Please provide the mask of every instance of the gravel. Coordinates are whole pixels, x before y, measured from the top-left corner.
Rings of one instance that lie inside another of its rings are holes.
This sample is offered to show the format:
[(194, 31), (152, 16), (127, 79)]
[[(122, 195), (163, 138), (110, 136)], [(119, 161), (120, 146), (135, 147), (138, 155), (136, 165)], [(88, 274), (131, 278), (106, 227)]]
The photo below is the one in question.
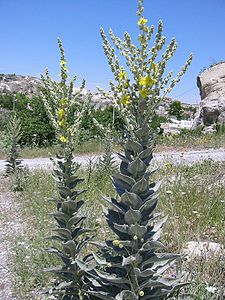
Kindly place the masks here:
[[(225, 161), (225, 149), (210, 149), (198, 151), (178, 152), (163, 152), (154, 154), (154, 162), (158, 165), (162, 165), (165, 163), (180, 164), (185, 164), (189, 165), (206, 160), (210, 159), (214, 161)], [(35, 158), (33, 159), (24, 159), (22, 163), (30, 169), (52, 169), (52, 163), (49, 158)], [(91, 163), (92, 165), (96, 163), (100, 157), (99, 155), (84, 155), (82, 156), (77, 156), (76, 161), (82, 165), (80, 166), (87, 167)], [(5, 161), (0, 159), (0, 173), (4, 172)], [(118, 159), (115, 154), (116, 161)]]
[[(22, 233), (25, 225), (22, 220), (19, 213), (20, 209), (18, 202), (16, 201), (16, 197), (14, 193), (5, 191), (1, 191), (0, 196), (0, 257), (0, 300), (18, 300), (18, 298), (14, 297), (12, 290), (13, 274), (10, 270), (10, 263), (8, 255), (13, 255), (12, 240), (14, 238)], [(3, 185), (6, 183), (4, 179), (1, 178)]]

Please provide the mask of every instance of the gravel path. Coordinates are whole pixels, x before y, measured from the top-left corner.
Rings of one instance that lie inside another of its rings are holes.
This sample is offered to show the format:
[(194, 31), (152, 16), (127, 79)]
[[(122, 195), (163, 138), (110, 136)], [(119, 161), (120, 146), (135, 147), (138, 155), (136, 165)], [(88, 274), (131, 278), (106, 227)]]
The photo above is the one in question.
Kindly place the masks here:
[[(225, 149), (213, 149), (197, 151), (179, 152), (163, 152), (154, 154), (154, 159), (157, 164), (161, 165), (166, 162), (171, 162), (169, 163), (177, 164), (181, 163), (190, 165), (196, 162), (203, 161), (208, 159), (212, 159), (214, 161), (225, 161)], [(32, 159), (24, 159), (23, 164), (28, 166), (29, 169), (51, 169), (53, 163), (47, 158), (36, 158)], [(87, 166), (91, 163), (94, 164), (99, 159), (100, 155), (85, 155), (76, 157), (76, 161), (83, 166)], [(0, 173), (4, 172), (5, 161), (0, 159)]]
[(21, 235), (24, 226), (18, 212), (20, 211), (20, 209), (14, 193), (6, 191), (6, 188), (8, 184), (7, 179), (0, 178), (1, 182), (1, 189), (5, 188), (4, 190), (0, 190), (0, 300), (19, 300), (13, 296), (12, 292), (12, 288), (13, 274), (9, 270), (9, 259), (8, 254), (13, 255), (13, 250), (11, 245), (12, 241), (16, 236)]

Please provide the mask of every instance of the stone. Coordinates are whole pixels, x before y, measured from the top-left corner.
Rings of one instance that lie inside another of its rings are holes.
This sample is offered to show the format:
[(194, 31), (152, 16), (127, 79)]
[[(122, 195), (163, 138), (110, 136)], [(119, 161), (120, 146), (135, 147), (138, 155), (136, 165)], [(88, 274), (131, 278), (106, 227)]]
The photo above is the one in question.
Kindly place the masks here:
[(224, 255), (225, 253), (224, 249), (222, 245), (218, 243), (207, 241), (203, 242), (191, 241), (185, 245), (184, 254), (186, 254), (186, 256), (188, 260), (200, 259), (204, 258), (202, 259), (208, 260), (216, 256)]
[(199, 109), (193, 123), (193, 129), (194, 129), (200, 126), (204, 126), (208, 127), (217, 124), (221, 124), (225, 123), (225, 61), (220, 63), (216, 64), (205, 70), (197, 77), (197, 85), (200, 91), (201, 100)]
[(160, 128), (163, 132), (163, 135), (166, 136), (175, 135), (179, 135), (181, 131), (178, 127), (179, 126), (177, 126), (172, 123), (162, 123), (160, 124)]
[(216, 132), (215, 126), (213, 125), (208, 126), (204, 127), (202, 133), (205, 134), (212, 134)]
[(38, 78), (30, 76), (26, 76), (11, 74), (0, 74), (0, 93), (20, 93), (25, 94), (28, 96), (32, 96), (36, 95), (41, 84), (41, 82)]
[(184, 120), (177, 120), (173, 118), (170, 118), (170, 121), (172, 122), (162, 123), (160, 124), (160, 128), (163, 132), (163, 135), (167, 136), (170, 135), (178, 135), (180, 134), (182, 129), (191, 130), (192, 125), (192, 121)]

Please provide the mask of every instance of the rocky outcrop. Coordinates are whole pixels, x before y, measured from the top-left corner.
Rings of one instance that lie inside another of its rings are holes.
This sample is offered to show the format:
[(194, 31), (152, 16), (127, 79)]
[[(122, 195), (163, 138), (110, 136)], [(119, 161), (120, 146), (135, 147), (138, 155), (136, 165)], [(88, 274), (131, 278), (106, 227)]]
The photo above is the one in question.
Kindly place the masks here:
[[(41, 80), (36, 77), (31, 76), (27, 76), (12, 74), (0, 74), (0, 94), (15, 93), (21, 93), (26, 95), (30, 97), (37, 95), (39, 88), (41, 84)], [(103, 109), (111, 105), (111, 100), (106, 98), (99, 92), (94, 92), (96, 93), (92, 93), (92, 97), (91, 102), (95, 109)], [(173, 100), (173, 99), (169, 97), (165, 97), (162, 102), (156, 110), (156, 114), (159, 116), (163, 116), (167, 117), (169, 115), (168, 111)], [(196, 105), (192, 104), (184, 103), (180, 103), (182, 104), (183, 114), (186, 114), (188, 118), (192, 117), (193, 113), (196, 109)], [(85, 98), (88, 92), (86, 89), (83, 89), (81, 98)], [(74, 88), (74, 92), (78, 92), (78, 88)]]
[(225, 61), (212, 66), (201, 73), (197, 78), (197, 85), (200, 91), (201, 101), (199, 110), (195, 119), (193, 123), (193, 128), (200, 126), (212, 127), (212, 125), (217, 124), (223, 124), (225, 121)]
[(183, 252), (188, 260), (201, 259), (209, 260), (216, 257), (221, 256), (225, 255), (224, 248), (221, 244), (213, 242), (208, 241), (202, 242), (195, 241), (191, 241), (187, 243)]
[(37, 94), (39, 86), (40, 86), (41, 82), (38, 78), (30, 76), (26, 76), (11, 74), (0, 74), (0, 93), (22, 93), (28, 95), (26, 96), (31, 96)]
[(190, 119), (191, 117), (193, 120), (193, 116), (198, 106), (195, 104), (183, 103), (182, 101), (173, 99), (169, 97), (165, 97), (161, 102), (156, 111), (156, 114), (159, 116), (165, 116), (165, 117), (169, 116), (169, 111), (170, 107), (173, 102), (173, 101), (177, 101), (181, 102), (182, 110), (181, 115), (182, 113), (182, 118)]

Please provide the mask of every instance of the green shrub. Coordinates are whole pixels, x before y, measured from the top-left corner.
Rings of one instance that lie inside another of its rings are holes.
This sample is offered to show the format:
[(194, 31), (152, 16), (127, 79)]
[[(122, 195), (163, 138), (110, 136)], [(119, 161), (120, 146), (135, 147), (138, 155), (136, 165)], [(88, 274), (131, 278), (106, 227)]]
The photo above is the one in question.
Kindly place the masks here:
[(167, 121), (167, 117), (163, 116), (154, 115), (151, 121), (151, 124), (150, 125), (153, 130), (157, 130), (155, 129), (160, 128), (161, 123), (163, 123)]
[(225, 123), (221, 124), (216, 124), (216, 127), (215, 127), (218, 134), (222, 134), (225, 133)]
[[(20, 143), (23, 146), (45, 146), (52, 145), (55, 141), (55, 131), (49, 120), (49, 119), (46, 113), (40, 96), (36, 96), (29, 99), (25, 94), (15, 94), (9, 93), (0, 95), (0, 107), (5, 110), (1, 115), (0, 122), (5, 124), (7, 115), (12, 111), (14, 106), (21, 121), (21, 125), (22, 133)], [(81, 143), (95, 139), (102, 138), (102, 134), (94, 124), (92, 116), (105, 127), (112, 126), (114, 120), (114, 135), (116, 136), (123, 131), (123, 122), (118, 112), (114, 112), (114, 119), (113, 116), (113, 106), (109, 106), (103, 109), (98, 109), (90, 108), (90, 114), (85, 115), (81, 123), (81, 127), (79, 131), (79, 135), (78, 142)], [(69, 123), (73, 122), (73, 114), (77, 108), (74, 108), (68, 121)]]
[(25, 146), (44, 146), (53, 144), (55, 140), (55, 132), (49, 121), (48, 117), (46, 113), (42, 102), (39, 96), (35, 96), (30, 99), (24, 94), (14, 94), (11, 93), (7, 94), (0, 94), (0, 106), (5, 109), (9, 112), (15, 108), (16, 113), (19, 118), (21, 122), (21, 136), (19, 142), (20, 145)]
[(180, 120), (182, 115), (182, 109), (183, 111), (182, 105), (180, 101), (174, 101), (170, 104), (169, 109), (169, 111), (168, 109), (169, 114), (174, 116), (177, 117), (178, 120)]
[(55, 140), (55, 131), (52, 125), (50, 124), (49, 119), (46, 113), (42, 102), (40, 97), (35, 97), (29, 100), (27, 98), (17, 109), (17, 113), (21, 121), (22, 126), (21, 127), (22, 131), (22, 135), (20, 140), (20, 144), (24, 146), (24, 145), (29, 146), (45, 146), (53, 144)]
[(4, 108), (0, 108), (0, 127), (2, 131), (2, 128), (5, 128), (8, 122), (9, 122), (10, 116), (10, 111)]
[[(109, 106), (103, 109), (97, 109), (91, 108), (89, 114), (85, 116), (81, 123), (81, 127), (79, 135), (79, 142), (81, 143), (85, 141), (94, 139), (98, 138), (102, 138), (102, 133), (100, 129), (94, 124), (93, 119), (93, 118), (97, 120), (100, 124), (106, 128), (111, 127), (109, 128), (114, 128), (113, 132), (113, 136), (118, 136), (122, 134), (124, 124), (122, 119), (119, 115), (117, 111), (113, 112), (113, 106)], [(113, 113), (114, 115), (114, 120), (113, 117)]]

